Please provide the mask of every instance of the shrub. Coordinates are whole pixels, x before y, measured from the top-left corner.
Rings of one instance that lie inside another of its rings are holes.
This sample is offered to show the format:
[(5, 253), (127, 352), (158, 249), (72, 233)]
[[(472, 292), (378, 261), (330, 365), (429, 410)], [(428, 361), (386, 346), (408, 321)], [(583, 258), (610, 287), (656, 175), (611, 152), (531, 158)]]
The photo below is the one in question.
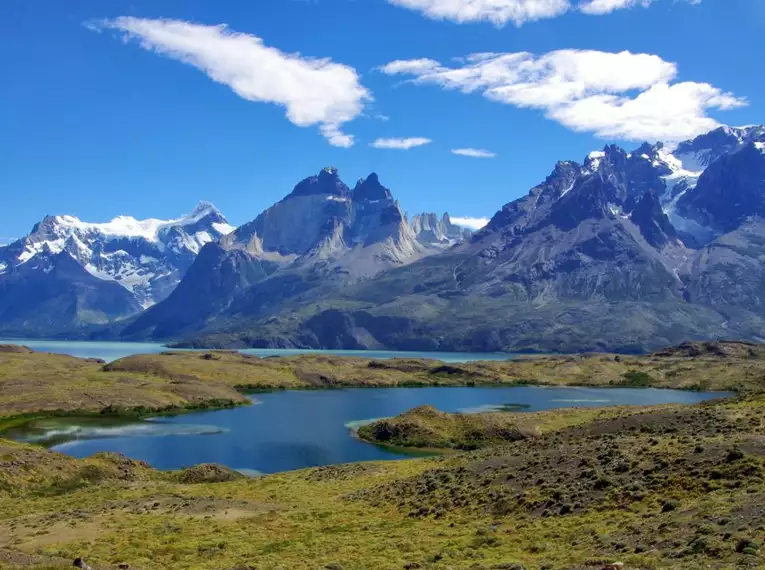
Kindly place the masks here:
[(757, 554), (759, 546), (756, 542), (748, 538), (740, 538), (735, 547), (735, 551), (739, 553), (748, 554)]
[(733, 448), (728, 453), (725, 461), (729, 463), (743, 459), (744, 453), (738, 448)]
[(605, 477), (601, 477), (596, 480), (594, 484), (594, 488), (597, 490), (603, 490), (607, 488), (612, 484), (610, 480)]
[(649, 373), (634, 371), (628, 371), (623, 376), (625, 385), (636, 387), (645, 387), (654, 385), (655, 380)]
[(672, 499), (667, 499), (662, 505), (662, 512), (669, 512), (677, 510), (680, 506), (680, 502), (676, 500)]

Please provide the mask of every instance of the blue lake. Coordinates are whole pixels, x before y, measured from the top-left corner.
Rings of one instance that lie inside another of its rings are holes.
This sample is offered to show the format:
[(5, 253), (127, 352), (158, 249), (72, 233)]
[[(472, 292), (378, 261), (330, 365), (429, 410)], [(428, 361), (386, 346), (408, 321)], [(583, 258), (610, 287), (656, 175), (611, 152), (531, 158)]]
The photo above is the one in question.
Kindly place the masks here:
[(645, 405), (667, 403), (693, 403), (730, 394), (649, 389), (508, 387), (504, 388), (399, 388), (277, 392), (254, 395), (252, 406), (233, 409), (203, 412), (130, 423), (102, 420), (65, 418), (44, 420), (8, 435), (22, 440), (53, 444), (56, 450), (79, 457), (87, 456), (100, 451), (120, 452), (135, 459), (143, 460), (160, 469), (175, 469), (202, 463), (217, 463), (248, 472), (270, 473), (322, 465), (371, 460), (398, 459), (405, 455), (359, 441), (353, 437), (350, 428), (360, 421), (396, 415), (416, 406), (429, 404), (445, 411), (475, 412), (509, 404), (523, 405), (529, 411), (570, 407), (623, 405)]
[[(37, 351), (65, 354), (82, 358), (99, 358), (108, 362), (136, 354), (154, 354), (170, 350), (164, 345), (156, 343), (108, 342), (36, 340), (14, 339), (15, 340), (0, 339), (0, 344), (10, 344), (23, 345)], [(320, 353), (342, 356), (357, 356), (378, 359), (401, 358), (429, 358), (441, 360), (445, 362), (466, 362), (478, 360), (509, 360), (515, 355), (504, 353), (465, 353), (431, 352), (375, 351), (340, 350), (258, 349), (246, 349), (239, 352), (265, 357), (270, 356), (289, 356)]]

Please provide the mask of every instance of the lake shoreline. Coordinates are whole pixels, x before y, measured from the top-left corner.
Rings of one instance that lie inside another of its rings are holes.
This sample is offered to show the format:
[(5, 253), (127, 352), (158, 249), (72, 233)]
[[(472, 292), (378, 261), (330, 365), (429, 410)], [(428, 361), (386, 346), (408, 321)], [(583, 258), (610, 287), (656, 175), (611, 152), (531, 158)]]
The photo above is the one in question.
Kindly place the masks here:
[[(262, 358), (234, 352), (168, 352), (130, 356), (104, 365), (96, 361), (57, 354), (0, 349), (0, 427), (21, 423), (28, 417), (103, 416), (137, 419), (160, 415), (179, 415), (201, 410), (214, 410), (249, 405), (249, 395), (295, 390), (310, 391), (370, 388), (490, 387), (495, 388), (511, 387), (646, 388), (683, 390), (692, 392), (744, 394), (759, 390), (758, 376), (765, 373), (765, 348), (737, 343), (716, 343), (706, 354), (696, 349), (689, 357), (679, 348), (667, 349), (664, 354), (629, 358), (606, 354), (527, 357), (506, 361), (478, 361), (463, 363), (449, 363), (422, 358), (380, 360), (320, 354), (273, 358)], [(762, 355), (736, 353), (744, 347), (752, 354), (753, 346), (761, 350)]]
[[(450, 390), (400, 388), (321, 390), (282, 390), (263, 394), (249, 405), (220, 410), (202, 410), (196, 413), (175, 413), (164, 416), (110, 415), (65, 413), (53, 416), (31, 415), (17, 419), (12, 428), (3, 432), (2, 437), (80, 458), (103, 452), (115, 452), (147, 463), (159, 470), (171, 471), (198, 464), (216, 463), (232, 469), (252, 469), (268, 474), (318, 466), (382, 460), (397, 460), (454, 453), (475, 448), (462, 445), (395, 445), (358, 436), (354, 427), (378, 418), (393, 418), (413, 406), (434, 405), (445, 411), (445, 415), (475, 418), (498, 416), (526, 424), (543, 420), (545, 425), (571, 425), (570, 417), (588, 418), (638, 412), (647, 407), (658, 411), (668, 405), (678, 409), (702, 402), (721, 401), (713, 395), (681, 391), (624, 389), (620, 391), (571, 387), (540, 388), (532, 386), (508, 387), (503, 391), (493, 387), (469, 387)], [(494, 411), (508, 408), (510, 402), (515, 410), (522, 405), (528, 412)]]
[[(177, 417), (202, 412), (212, 412), (230, 409), (237, 407), (244, 408), (254, 406), (256, 402), (237, 402), (231, 401), (218, 404), (205, 402), (191, 403), (186, 406), (150, 409), (144, 407), (111, 409), (107, 412), (87, 409), (38, 411), (8, 416), (0, 416), (0, 439), (8, 430), (20, 428), (29, 423), (49, 419), (63, 418), (110, 419), (141, 422), (160, 417)], [(542, 384), (513, 384), (479, 385), (467, 384), (440, 385), (404, 384), (392, 387), (384, 385), (304, 387), (292, 388), (250, 389), (239, 390), (242, 395), (246, 396), (284, 392), (325, 392), (356, 390), (377, 390), (382, 388), (422, 390), (436, 388), (445, 390), (466, 388), (503, 389), (526, 387), (544, 389), (553, 389), (561, 387)], [(637, 387), (589, 385), (565, 385), (570, 389), (601, 389), (616, 390), (621, 389), (678, 391), (691, 393), (720, 394), (719, 398), (713, 398), (708, 401), (734, 400), (741, 395), (735, 392), (711, 391), (644, 386)], [(361, 441), (393, 450), (411, 450), (411, 447), (386, 444), (362, 437), (359, 433), (360, 426), (348, 429)], [(527, 406), (519, 404), (519, 409), (502, 411), (502, 413), (526, 413)], [(444, 452), (444, 448), (421, 448), (425, 452), (431, 451), (435, 454)], [(489, 412), (472, 412), (471, 415)], [(562, 407), (552, 409), (566, 409)]]

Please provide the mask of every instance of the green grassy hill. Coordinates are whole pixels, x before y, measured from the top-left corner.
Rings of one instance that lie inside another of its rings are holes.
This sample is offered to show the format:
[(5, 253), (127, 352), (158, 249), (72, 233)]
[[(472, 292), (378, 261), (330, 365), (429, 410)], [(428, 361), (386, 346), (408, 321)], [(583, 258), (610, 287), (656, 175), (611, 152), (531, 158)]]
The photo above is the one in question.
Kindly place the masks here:
[(81, 461), (26, 445), (0, 442), (0, 548), (50, 564), (80, 556), (107, 568), (126, 561), (134, 568), (283, 569), (506, 569), (510, 568), (593, 569), (618, 559), (634, 570), (761, 567), (764, 561), (760, 548), (765, 526), (765, 466), (764, 398), (754, 397), (734, 401), (689, 407), (667, 406), (598, 418), (590, 412), (567, 427), (553, 426), (534, 437), (476, 451), (426, 459), (334, 466), (250, 479), (212, 472), (163, 473), (110, 453)]
[(196, 353), (133, 357), (110, 364), (17, 351), (0, 353), (0, 412), (8, 423), (23, 421), (19, 413), (48, 415), (52, 410), (145, 410), (153, 406), (188, 406), (214, 402), (220, 390), (237, 398), (244, 387), (325, 387), (351, 385), (509, 383), (734, 387), (743, 393), (734, 399), (697, 405), (573, 410), (463, 417), (427, 409), (411, 412), (406, 420), (416, 427), (402, 431), (396, 444), (423, 443), (480, 449), (404, 461), (340, 465), (249, 479), (224, 468), (207, 465), (169, 474), (116, 454), (100, 454), (82, 461), (33, 446), (0, 439), (0, 568), (64, 568), (81, 555), (95, 568), (113, 568), (125, 561), (131, 568), (300, 570), (499, 569), (597, 570), (618, 559), (634, 570), (759, 568), (765, 566), (761, 544), (765, 536), (765, 405), (762, 347), (734, 344), (685, 345), (648, 357), (564, 356), (500, 363), (448, 364), (416, 360), (380, 361), (314, 356), (284, 359), (260, 359), (227, 353)]

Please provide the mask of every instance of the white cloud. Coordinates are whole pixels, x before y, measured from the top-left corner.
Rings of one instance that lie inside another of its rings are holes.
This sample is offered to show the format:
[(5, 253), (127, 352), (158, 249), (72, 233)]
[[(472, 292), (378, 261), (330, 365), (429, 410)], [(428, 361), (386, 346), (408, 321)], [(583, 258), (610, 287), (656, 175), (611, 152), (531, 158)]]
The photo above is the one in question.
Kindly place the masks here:
[(496, 153), (486, 150), (482, 149), (470, 148), (463, 148), (459, 149), (452, 149), (451, 152), (453, 154), (467, 157), (478, 158), (492, 158), (496, 157)]
[(450, 216), (451, 222), (456, 225), (466, 227), (475, 230), (479, 230), (486, 226), (490, 222), (489, 218), (463, 217), (456, 217)]
[(498, 26), (502, 26), (510, 22), (520, 25), (526, 22), (559, 16), (570, 8), (569, 0), (387, 0), (392, 4), (418, 11), (433, 19), (445, 19), (461, 23), (485, 21), (490, 22)]
[(579, 4), (579, 9), (584, 13), (592, 15), (600, 15), (607, 14), (616, 10), (634, 7), (637, 5), (644, 7), (649, 7), (653, 0), (585, 0)]
[(539, 56), (525, 52), (475, 54), (459, 59), (454, 67), (448, 67), (432, 60), (401, 60), (392, 62), (379, 69), (385, 74), (412, 76), (411, 82), (421, 84), (435, 84), (445, 89), (459, 90), (465, 93), (480, 92), (490, 100), (519, 107), (543, 110), (548, 117), (576, 131), (592, 132), (601, 137), (635, 140), (663, 140), (668, 142), (686, 139), (716, 127), (718, 122), (706, 114), (709, 109), (725, 110), (745, 105), (747, 101), (705, 83), (671, 83), (677, 75), (677, 66), (654, 55), (626, 52), (614, 53), (583, 50), (558, 50)]
[(577, 131), (595, 131), (600, 137), (632, 140), (659, 140), (671, 142), (689, 139), (720, 126), (716, 120), (706, 115), (705, 111), (709, 108), (725, 110), (743, 106), (743, 101), (708, 84), (687, 82), (672, 84), (660, 83), (634, 97), (620, 97), (613, 95), (599, 95), (582, 99), (549, 111), (550, 117)]
[(355, 119), (362, 113), (365, 103), (372, 100), (372, 95), (359, 81), (358, 74), (354, 68), (325, 59), (309, 58), (296, 53), (285, 53), (273, 47), (266, 46), (261, 38), (251, 35), (229, 31), (225, 25), (209, 26), (174, 20), (154, 20), (129, 17), (122, 17), (87, 25), (91, 29), (114, 29), (123, 33), (125, 39), (137, 39), (142, 47), (198, 68), (215, 81), (228, 86), (239, 96), (250, 101), (273, 103), (285, 107), (287, 118), (294, 124), (301, 127), (318, 125), (321, 132), (333, 146), (350, 147), (354, 142), (353, 137), (342, 132), (342, 125)]
[[(640, 6), (647, 7), (655, 0), (480, 0), (386, 0), (391, 4), (418, 11), (432, 19), (447, 20), (459, 23), (490, 22), (497, 26), (505, 26), (509, 21), (519, 26), (527, 22), (557, 17), (574, 8), (588, 15), (603, 15), (616, 10)], [(683, 0), (691, 4), (699, 4), (702, 0)]]
[(420, 137), (413, 137), (409, 138), (381, 138), (374, 141), (370, 146), (380, 149), (388, 149), (407, 150), (416, 147), (426, 145), (432, 142), (431, 139)]

